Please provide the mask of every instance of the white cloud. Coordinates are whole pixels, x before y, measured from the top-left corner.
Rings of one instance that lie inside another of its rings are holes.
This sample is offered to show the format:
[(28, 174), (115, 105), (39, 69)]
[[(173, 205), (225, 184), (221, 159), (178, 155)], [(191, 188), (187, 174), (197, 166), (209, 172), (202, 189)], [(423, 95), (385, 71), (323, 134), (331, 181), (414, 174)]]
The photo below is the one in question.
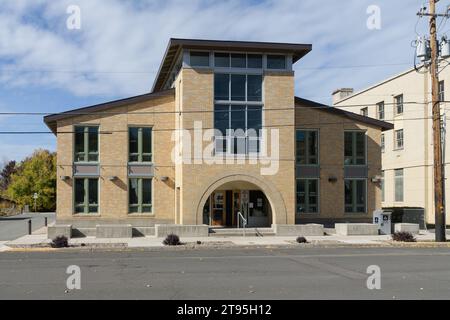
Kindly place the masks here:
[[(154, 1), (108, 0), (65, 0), (55, 1), (1, 0), (7, 2), (0, 9), (0, 66), (1, 70), (12, 68), (15, 72), (0, 72), (0, 84), (18, 87), (39, 86), (64, 89), (81, 96), (100, 95), (124, 96), (142, 93), (150, 90), (169, 37), (177, 37), (313, 43), (313, 51), (297, 65), (297, 92), (303, 95), (317, 97), (327, 103), (332, 90), (338, 87), (347, 86), (361, 87), (410, 66), (344, 69), (329, 69), (313, 70), (306, 67), (337, 65), (358, 65), (412, 62), (412, 50), (409, 43), (414, 39), (415, 14), (423, 0), (388, 1), (380, 0), (375, 3), (381, 7), (382, 29), (378, 31), (369, 31), (366, 26), (366, 9), (373, 1), (361, 0), (332, 1), (296, 0), (240, 1), (236, 0), (220, 1), (183, 0)], [(80, 5), (82, 17), (82, 28), (78, 31), (70, 31), (65, 28), (67, 19), (66, 8), (72, 4)], [(45, 70), (53, 72), (30, 72)], [(1, 63), (2, 58), (7, 62)]]

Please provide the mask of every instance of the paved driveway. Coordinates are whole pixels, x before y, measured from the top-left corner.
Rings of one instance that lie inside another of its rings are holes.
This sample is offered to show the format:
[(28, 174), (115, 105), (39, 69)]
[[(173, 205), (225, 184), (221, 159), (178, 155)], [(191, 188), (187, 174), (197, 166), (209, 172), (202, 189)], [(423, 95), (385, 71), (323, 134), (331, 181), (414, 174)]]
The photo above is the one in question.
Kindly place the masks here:
[(43, 227), (45, 222), (43, 221), (47, 216), (49, 224), (55, 221), (55, 213), (39, 213), (37, 214), (25, 214), (9, 217), (0, 217), (0, 241), (4, 241), (13, 240), (22, 236), (28, 234), (28, 220), (32, 220), (32, 227), (33, 231)]

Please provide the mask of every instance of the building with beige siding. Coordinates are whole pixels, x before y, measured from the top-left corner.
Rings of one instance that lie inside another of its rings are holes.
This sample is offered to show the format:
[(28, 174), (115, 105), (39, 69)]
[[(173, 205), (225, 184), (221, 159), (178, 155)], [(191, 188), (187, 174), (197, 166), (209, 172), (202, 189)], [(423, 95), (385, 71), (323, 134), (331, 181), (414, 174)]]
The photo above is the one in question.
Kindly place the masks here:
[(333, 223), (337, 221), (370, 221), (374, 210), (381, 207), (380, 175), (381, 171), (380, 141), (382, 132), (393, 128), (390, 124), (295, 97), (293, 64), (311, 51), (311, 45), (255, 42), (171, 39), (163, 59), (151, 93), (47, 116), (44, 120), (57, 137), (58, 170), (57, 197), (57, 225), (70, 225), (79, 235), (94, 235), (100, 225), (118, 226), (128, 225), (136, 236), (154, 234), (156, 225), (205, 226), (212, 228), (232, 228), (244, 225), (256, 228), (270, 228), (274, 225), (293, 225), (313, 222)]
[[(418, 73), (414, 68), (385, 80), (359, 92), (354, 92), (350, 88), (336, 90), (333, 95), (333, 104), (337, 108), (363, 114), (370, 117), (389, 122), (394, 125), (394, 130), (383, 133), (382, 138), (382, 156), (384, 183), (383, 194), (383, 207), (395, 210), (403, 210), (406, 216), (410, 212), (424, 211), (426, 223), (434, 225), (433, 156), (432, 122), (431, 117), (431, 82), (429, 73), (422, 68)], [(444, 136), (449, 136), (446, 132), (446, 121), (449, 106), (446, 100), (447, 87), (450, 82), (450, 69), (446, 68), (440, 74), (440, 94)], [(444, 146), (445, 168), (447, 172), (450, 156), (447, 151), (449, 143), (446, 138)], [(446, 196), (448, 200), (449, 180), (445, 179)], [(449, 207), (446, 211), (447, 221), (450, 221)]]

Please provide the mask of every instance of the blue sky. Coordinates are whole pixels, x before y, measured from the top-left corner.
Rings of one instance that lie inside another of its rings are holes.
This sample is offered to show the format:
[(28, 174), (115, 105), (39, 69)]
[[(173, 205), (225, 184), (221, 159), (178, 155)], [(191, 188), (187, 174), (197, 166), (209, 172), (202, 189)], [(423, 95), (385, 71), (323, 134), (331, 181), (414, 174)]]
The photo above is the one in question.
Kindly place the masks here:
[[(331, 103), (331, 92), (338, 87), (352, 87), (360, 89), (394, 74), (412, 67), (414, 51), (410, 42), (426, 30), (427, 19), (418, 20), (416, 13), (425, 0), (341, 0), (288, 0), (248, 1), (226, 0), (209, 1), (195, 0), (140, 0), (0, 0), (0, 112), (57, 112), (148, 92), (151, 87), (169, 38), (174, 37), (309, 43), (313, 44), (313, 51), (296, 65), (296, 95), (326, 103)], [(55, 136), (48, 135), (0, 135), (0, 163), (13, 159), (20, 160), (37, 148), (55, 149)], [(0, 131), (47, 131), (40, 116), (0, 116)], [(68, 30), (66, 26), (68, 5), (78, 5), (81, 10), (81, 30)], [(368, 30), (366, 22), (369, 17), (366, 11), (371, 4), (381, 8), (381, 30)], [(440, 26), (443, 32), (450, 31), (450, 24)], [(446, 1), (440, 1), (439, 7), (450, 4)]]

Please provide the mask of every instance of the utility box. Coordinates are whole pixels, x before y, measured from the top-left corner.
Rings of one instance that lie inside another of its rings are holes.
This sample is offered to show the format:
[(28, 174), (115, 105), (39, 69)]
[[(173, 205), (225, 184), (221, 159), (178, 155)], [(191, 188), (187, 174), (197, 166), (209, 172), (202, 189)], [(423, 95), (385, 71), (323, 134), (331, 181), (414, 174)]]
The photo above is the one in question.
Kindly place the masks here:
[(391, 235), (392, 233), (392, 213), (381, 210), (375, 210), (373, 214), (373, 223), (378, 225), (379, 233), (383, 235)]

